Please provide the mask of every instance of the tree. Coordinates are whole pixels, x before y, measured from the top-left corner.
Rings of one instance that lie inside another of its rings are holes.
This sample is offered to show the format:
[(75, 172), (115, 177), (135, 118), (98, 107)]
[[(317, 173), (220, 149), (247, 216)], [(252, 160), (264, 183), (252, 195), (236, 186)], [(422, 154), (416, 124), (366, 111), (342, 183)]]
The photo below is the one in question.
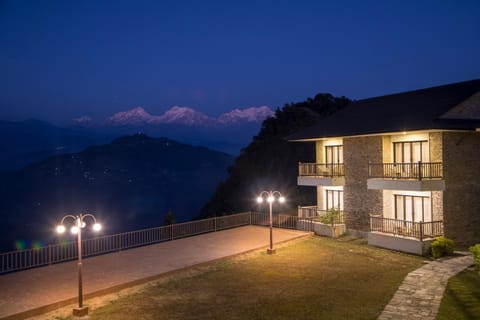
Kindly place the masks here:
[(318, 94), (313, 99), (309, 98), (305, 102), (286, 104), (281, 110), (277, 109), (274, 117), (267, 118), (263, 123), (259, 133), (246, 148), (242, 149), (233, 166), (229, 168), (229, 177), (219, 185), (211, 199), (202, 209), (200, 214), (201, 218), (223, 215), (255, 209), (255, 200), (257, 193), (263, 190), (278, 190), (288, 198), (288, 206), (292, 208), (301, 205), (314, 204), (316, 195), (315, 187), (297, 187), (298, 162), (315, 162), (315, 146), (311, 143), (290, 143), (286, 138), (290, 135), (302, 129), (312, 125), (342, 108), (350, 102), (349, 98), (341, 97), (335, 97), (330, 94)]
[(175, 224), (176, 222), (176, 220), (172, 211), (170, 210), (169, 210), (166, 215), (164, 221), (164, 225), (168, 225)]

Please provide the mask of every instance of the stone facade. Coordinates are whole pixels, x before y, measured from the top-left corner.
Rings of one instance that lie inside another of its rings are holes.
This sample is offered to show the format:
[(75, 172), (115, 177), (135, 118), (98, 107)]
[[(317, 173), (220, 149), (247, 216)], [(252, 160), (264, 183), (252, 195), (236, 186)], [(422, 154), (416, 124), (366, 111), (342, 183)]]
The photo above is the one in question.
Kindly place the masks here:
[[(438, 131), (425, 133), (369, 136), (321, 140), (316, 142), (316, 157), (317, 163), (325, 163), (325, 145), (343, 145), (343, 159), (345, 175), (345, 183), (343, 187), (343, 205), (346, 216), (346, 226), (351, 231), (367, 232), (370, 228), (370, 214), (382, 214), (386, 217), (393, 218), (393, 194), (400, 194), (404, 191), (380, 190), (367, 189), (368, 163), (389, 163), (393, 161), (392, 145), (394, 141), (428, 141), (429, 154), (427, 158), (429, 162), (442, 162), (445, 187), (444, 191), (428, 191), (431, 201), (432, 221), (444, 220), (444, 235), (454, 240), (458, 248), (465, 248), (475, 243), (480, 243), (480, 132)], [(317, 186), (317, 206), (324, 207), (324, 191), (325, 187)], [(410, 189), (405, 189), (406, 195), (415, 193)]]
[(429, 156), (430, 162), (442, 162), (443, 160), (443, 139), (442, 132), (431, 132), (433, 133), (429, 133), (429, 152), (430, 152)]
[(444, 219), (443, 210), (443, 191), (433, 191), (431, 192), (432, 212), (432, 220), (435, 221), (440, 221)]
[(346, 220), (347, 228), (363, 231), (368, 231), (370, 223), (369, 218), (370, 214), (382, 212), (383, 203), (382, 190), (368, 190), (366, 182), (368, 178), (368, 166), (369, 162), (382, 162), (382, 136), (372, 136), (370, 137), (360, 137), (344, 138), (343, 142), (345, 175), (344, 198), (344, 209), (346, 213)]
[(443, 132), (443, 162), (445, 185), (445, 190), (443, 196), (443, 210), (444, 228), (445, 236), (454, 240), (458, 248), (469, 246), (475, 243), (480, 243), (480, 132)]

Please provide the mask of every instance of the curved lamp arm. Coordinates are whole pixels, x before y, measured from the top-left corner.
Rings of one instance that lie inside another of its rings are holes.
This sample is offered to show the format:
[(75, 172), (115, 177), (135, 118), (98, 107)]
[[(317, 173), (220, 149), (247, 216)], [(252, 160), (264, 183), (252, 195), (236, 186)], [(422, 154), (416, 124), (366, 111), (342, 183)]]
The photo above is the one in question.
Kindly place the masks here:
[(80, 228), (85, 228), (86, 226), (85, 218), (91, 218), (93, 221), (93, 229), (94, 231), (98, 231), (102, 228), (101, 224), (97, 223), (95, 216), (91, 214), (81, 214), (77, 215), (67, 214), (61, 219), (61, 223), (58, 225), (56, 229), (57, 233), (64, 233), (66, 229), (64, 225), (65, 220), (70, 219), (71, 219), (76, 222), (74, 226), (73, 226), (71, 230), (74, 234), (78, 232)]
[(284, 203), (285, 201), (285, 197), (278, 191), (262, 191), (257, 198), (257, 202), (261, 204), (264, 200), (264, 196), (265, 197), (267, 198), (267, 202), (271, 203), (275, 201), (276, 198), (280, 203)]

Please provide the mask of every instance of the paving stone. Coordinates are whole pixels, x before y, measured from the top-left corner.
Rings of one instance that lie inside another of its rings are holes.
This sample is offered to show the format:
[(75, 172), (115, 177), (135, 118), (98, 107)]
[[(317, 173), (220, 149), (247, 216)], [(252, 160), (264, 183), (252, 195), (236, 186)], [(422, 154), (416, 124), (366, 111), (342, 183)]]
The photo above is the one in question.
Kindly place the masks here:
[(440, 259), (426, 264), (420, 268), (409, 273), (400, 286), (392, 299), (378, 318), (380, 320), (388, 320), (393, 319), (397, 320), (406, 319), (410, 319), (435, 320), (448, 279), (473, 264), (473, 259), (469, 254), (461, 257), (452, 257)]

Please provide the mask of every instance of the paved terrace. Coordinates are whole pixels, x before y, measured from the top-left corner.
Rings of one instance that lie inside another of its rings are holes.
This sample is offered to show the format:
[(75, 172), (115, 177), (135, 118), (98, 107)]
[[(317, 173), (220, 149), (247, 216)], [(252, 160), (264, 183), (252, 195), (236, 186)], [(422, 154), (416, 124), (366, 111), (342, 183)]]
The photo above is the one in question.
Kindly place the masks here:
[[(172, 271), (266, 247), (269, 243), (269, 228), (257, 226), (245, 226), (232, 229), (209, 233), (147, 246), (89, 258), (83, 260), (83, 288), (86, 298), (100, 295), (148, 281)], [(9, 274), (0, 276), (0, 319), (21, 319), (37, 314), (49, 311), (77, 301), (78, 294), (77, 261), (63, 263)], [(286, 241), (307, 235), (308, 233), (295, 230), (273, 228), (273, 238), (275, 243)]]

